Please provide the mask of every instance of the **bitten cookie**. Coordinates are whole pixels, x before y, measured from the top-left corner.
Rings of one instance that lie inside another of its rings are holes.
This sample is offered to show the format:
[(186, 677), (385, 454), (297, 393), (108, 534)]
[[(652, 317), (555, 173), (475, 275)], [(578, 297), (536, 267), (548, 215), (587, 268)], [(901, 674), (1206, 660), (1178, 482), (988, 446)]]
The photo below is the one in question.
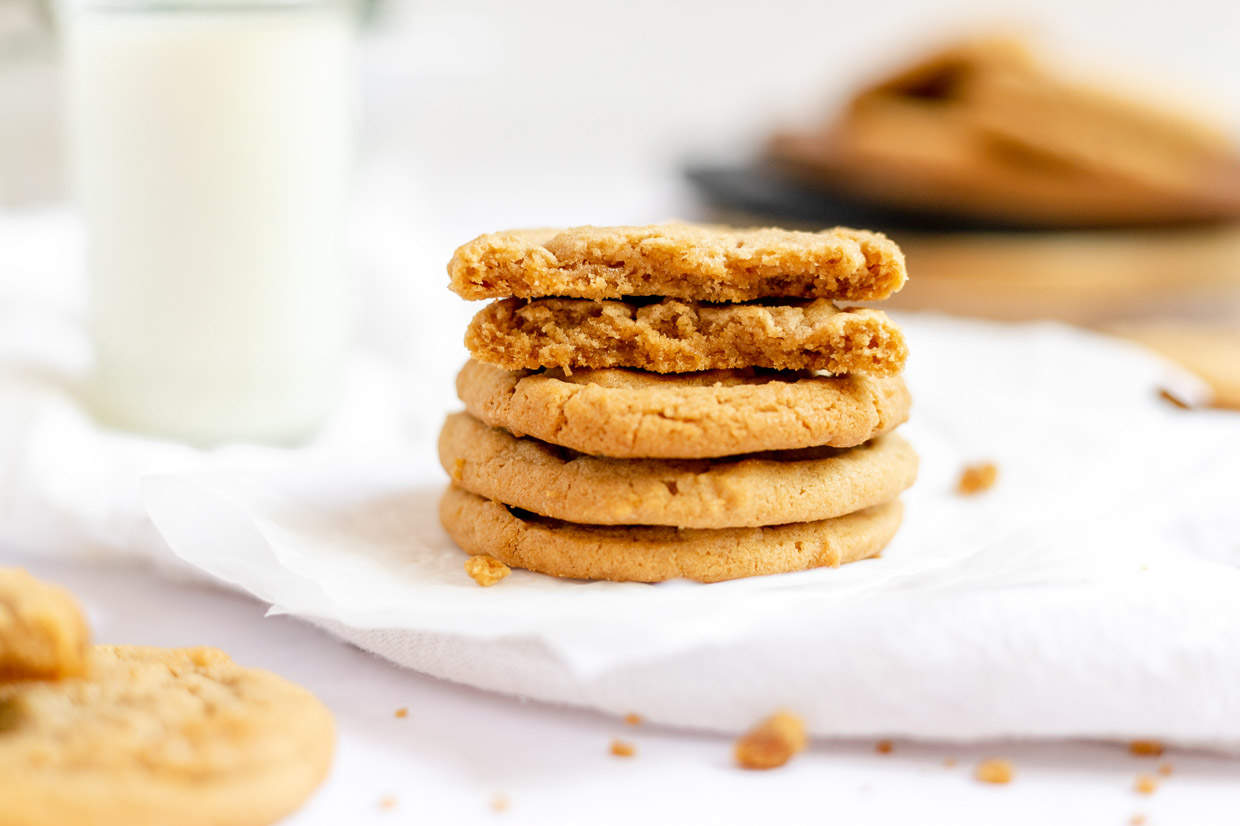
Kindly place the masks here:
[(829, 377), (783, 373), (771, 374), (745, 370), (666, 375), (616, 369), (575, 371), (570, 377), (556, 370), (537, 373), (509, 372), (471, 359), (457, 376), (457, 392), (469, 413), (484, 423), (592, 455), (619, 458), (702, 458), (811, 447), (852, 447), (891, 430), (907, 419), (911, 398), (901, 376), (879, 377), (856, 375)]
[(636, 296), (657, 296), (716, 302), (737, 302), (769, 297), (881, 300), (901, 288), (906, 278), (905, 260), (897, 245), (881, 234), (842, 228), (809, 233), (772, 228), (740, 229), (677, 223), (659, 225), (517, 230), (483, 235), (457, 249), (448, 267), (452, 289), (467, 299), (561, 297), (603, 299)]
[(891, 501), (912, 484), (917, 474), (917, 456), (907, 442), (893, 433), (849, 450), (822, 448), (757, 454), (721, 460), (620, 460), (587, 456), (532, 439), (518, 438), (501, 429), (490, 427), (463, 412), (448, 416), (439, 439), (439, 460), (454, 482), (467, 491), (545, 516), (570, 522), (598, 525), (661, 525), (686, 528), (750, 527), (829, 519)]
[(654, 582), (683, 578), (706, 582), (840, 565), (874, 556), (890, 541), (901, 521), (902, 507), (898, 500), (834, 519), (770, 527), (702, 530), (661, 527), (622, 527), (584, 526), (513, 511), (501, 504), (452, 486), (446, 491), (440, 506), (441, 523), (457, 544), (469, 554), (487, 554), (509, 565), (560, 577), (595, 580)]
[(76, 601), (65, 589), (35, 579), (22, 569), (0, 567), (0, 681), (27, 679), (49, 680), (80, 675), (85, 671), (90, 637), (89, 630)]
[(549, 368), (635, 368), (664, 374), (753, 367), (774, 369), (893, 375), (902, 370), (908, 352), (903, 335), (882, 311), (866, 309), (841, 310), (825, 299), (805, 303), (712, 305), (668, 299), (653, 302), (567, 299), (505, 300), (492, 303), (475, 315), (464, 340), (475, 359), (510, 370)]
[(273, 823), (296, 809), (325, 777), (333, 751), (334, 731), (330, 713), (307, 691), (267, 672), (238, 666), (220, 651), (204, 648), (174, 650), (142, 647), (98, 646), (91, 652), (89, 676), (55, 683), (13, 683), (0, 686), (0, 818), (6, 826), (166, 826), (256, 826)]

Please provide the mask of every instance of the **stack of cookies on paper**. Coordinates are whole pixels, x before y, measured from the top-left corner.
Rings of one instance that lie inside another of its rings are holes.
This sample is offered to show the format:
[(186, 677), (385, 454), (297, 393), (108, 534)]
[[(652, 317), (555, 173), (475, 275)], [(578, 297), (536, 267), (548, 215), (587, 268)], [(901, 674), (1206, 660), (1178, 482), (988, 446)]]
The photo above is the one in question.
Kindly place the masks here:
[(915, 480), (917, 457), (907, 443), (891, 431), (906, 419), (911, 401), (901, 374), (907, 350), (900, 330), (879, 310), (840, 309), (832, 302), (886, 299), (907, 278), (900, 249), (882, 235), (840, 228), (817, 233), (670, 224), (653, 226), (514, 231), (482, 236), (458, 249), (449, 266), (452, 289), (467, 299), (498, 299), (477, 313), (465, 337), (472, 356), (457, 378), (457, 392), (467, 411), (448, 416), (439, 441), (440, 460), (453, 482), (441, 502), (441, 522), (462, 549), (509, 565), (562, 577), (650, 582), (678, 578), (711, 581), (837, 565), (878, 555), (899, 527), (902, 511), (897, 496)]

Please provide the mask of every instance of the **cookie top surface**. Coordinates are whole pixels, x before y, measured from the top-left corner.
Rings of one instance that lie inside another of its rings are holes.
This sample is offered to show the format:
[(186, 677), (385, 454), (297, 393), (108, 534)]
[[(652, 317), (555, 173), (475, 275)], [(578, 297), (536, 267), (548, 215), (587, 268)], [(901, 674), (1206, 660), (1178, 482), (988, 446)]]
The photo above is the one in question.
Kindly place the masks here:
[(880, 300), (901, 288), (906, 278), (904, 258), (897, 245), (881, 234), (842, 228), (807, 233), (773, 228), (737, 229), (701, 225), (674, 223), (664, 225), (517, 230), (483, 235), (457, 249), (448, 267), (452, 289), (467, 299), (561, 297), (593, 299), (656, 296), (715, 302), (736, 302), (772, 297)]
[(841, 376), (835, 377), (742, 370), (665, 375), (621, 369), (580, 370), (568, 375), (558, 371), (510, 372), (471, 359), (457, 376), (457, 392), (469, 413), (486, 424), (591, 455), (618, 458), (702, 458), (814, 447), (850, 447), (892, 430), (907, 419), (911, 400), (902, 377)]
[(850, 449), (814, 448), (711, 460), (608, 459), (588, 456), (487, 426), (464, 412), (448, 416), (438, 442), (441, 465), (457, 485), (470, 492), (544, 516), (577, 523), (601, 525), (661, 525), (690, 528), (750, 527), (829, 519), (890, 501), (915, 481), (918, 458), (907, 442), (894, 433)]
[(52, 679), (80, 675), (85, 671), (90, 635), (87, 624), (74, 597), (63, 588), (37, 580), (22, 569), (0, 567), (0, 681), (22, 679)]
[(833, 519), (769, 527), (708, 530), (684, 530), (667, 527), (584, 526), (513, 511), (503, 505), (452, 486), (445, 493), (440, 506), (440, 520), (455, 542), (469, 554), (487, 554), (509, 565), (559, 577), (592, 580), (655, 582), (681, 578), (710, 582), (844, 564), (877, 555), (896, 532), (903, 514), (899, 500)]
[(908, 347), (899, 328), (881, 311), (868, 309), (842, 310), (826, 299), (792, 303), (711, 305), (672, 299), (641, 301), (562, 299), (507, 299), (489, 304), (472, 320), (464, 341), (475, 359), (510, 370), (550, 368), (595, 368), (624, 367), (666, 373), (757, 367), (773, 369), (892, 375), (902, 371)]
[(271, 823), (297, 808), (326, 775), (335, 737), (330, 713), (307, 691), (267, 672), (241, 667), (220, 651), (206, 648), (174, 649), (97, 645), (90, 655), (89, 676), (52, 683), (0, 684), (0, 791), (6, 826), (66, 824), (167, 824), (171, 812), (177, 824), (252, 825)]

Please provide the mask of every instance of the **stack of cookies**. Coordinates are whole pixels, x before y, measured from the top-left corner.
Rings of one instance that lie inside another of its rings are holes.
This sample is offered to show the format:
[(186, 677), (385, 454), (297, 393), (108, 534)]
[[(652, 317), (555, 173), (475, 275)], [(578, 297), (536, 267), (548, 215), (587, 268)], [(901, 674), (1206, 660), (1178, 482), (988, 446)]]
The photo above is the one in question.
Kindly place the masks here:
[(655, 226), (515, 231), (482, 236), (458, 249), (449, 266), (452, 289), (467, 299), (498, 299), (478, 312), (465, 337), (472, 356), (457, 378), (457, 392), (467, 411), (449, 416), (439, 439), (440, 461), (453, 480), (439, 508), (444, 528), (464, 550), (513, 566), (561, 577), (652, 582), (682, 577), (707, 582), (841, 564), (876, 556), (896, 532), (903, 513), (897, 496), (914, 481), (918, 459), (907, 443), (890, 432), (906, 419), (911, 401), (901, 374), (907, 351), (901, 331), (879, 310), (838, 308), (833, 301), (882, 300), (900, 288), (907, 277), (900, 248), (882, 235), (843, 228), (814, 233), (767, 229), (739, 230), (681, 224)]

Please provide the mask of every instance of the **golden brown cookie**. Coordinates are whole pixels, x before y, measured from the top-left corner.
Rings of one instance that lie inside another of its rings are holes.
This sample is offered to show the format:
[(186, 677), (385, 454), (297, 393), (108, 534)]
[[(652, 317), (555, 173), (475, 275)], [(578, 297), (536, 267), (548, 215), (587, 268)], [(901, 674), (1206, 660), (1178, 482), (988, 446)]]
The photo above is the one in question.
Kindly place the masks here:
[(1024, 147), (1057, 161), (1143, 185), (1172, 202), (1177, 209), (1206, 209), (1205, 218), (1236, 213), (1240, 167), (1230, 135), (1201, 112), (1189, 112), (1178, 104), (1154, 104), (1145, 88), (1126, 94), (1121, 90), (1077, 84), (1046, 70), (1039, 73), (998, 71), (982, 74), (974, 85), (971, 115), (978, 128), (997, 139)]
[(1064, 80), (1017, 42), (998, 38), (956, 44), (929, 56), (860, 92), (837, 118), (813, 127), (776, 133), (767, 148), (770, 157), (796, 175), (874, 203), (1032, 226), (1091, 226), (1142, 225), (1231, 218), (1240, 215), (1240, 160), (1231, 142), (1214, 126), (1166, 107), (1156, 107), (1111, 91)]
[(240, 667), (219, 650), (99, 646), (91, 653), (89, 676), (52, 683), (25, 682), (0, 685), (0, 708), (6, 709), (0, 729), (0, 821), (7, 826), (166, 826), (259, 826), (273, 823), (298, 808), (326, 776), (335, 739), (331, 714), (307, 691), (267, 672)]
[(578, 579), (653, 582), (684, 578), (707, 582), (833, 566), (868, 558), (878, 554), (894, 535), (901, 521), (902, 507), (898, 500), (834, 519), (769, 527), (707, 530), (660, 527), (585, 526), (542, 517), (510, 508), (452, 485), (439, 504), (441, 523), (456, 543), (469, 554), (489, 554), (508, 565), (555, 576)]
[(881, 234), (843, 228), (811, 232), (797, 232), (774, 228), (746, 229), (672, 223), (663, 225), (519, 230), (483, 235), (457, 249), (448, 267), (452, 289), (467, 299), (563, 297), (594, 299), (657, 296), (715, 302), (738, 302), (770, 297), (880, 300), (901, 288), (907, 276), (900, 248)]
[(1125, 177), (1108, 168), (1088, 167), (1072, 159), (1061, 159), (982, 128), (972, 112), (917, 100), (871, 99), (852, 108), (841, 121), (812, 129), (779, 132), (770, 142), (767, 154), (791, 176), (846, 193), (852, 198), (893, 207), (1031, 227), (1146, 225), (1234, 216), (1236, 203), (1227, 204), (1204, 179), (1196, 182), (1194, 192), (1171, 191), (1152, 182)]
[(901, 376), (881, 377), (854, 375), (831, 377), (752, 371), (721, 371), (668, 375), (616, 369), (575, 371), (570, 377), (556, 370), (531, 373), (506, 371), (471, 359), (457, 376), (457, 392), (469, 413), (484, 423), (592, 455), (619, 458), (703, 458), (812, 447), (852, 447), (891, 430), (906, 420), (912, 400)]
[(22, 569), (0, 567), (0, 681), (27, 679), (48, 680), (80, 675), (85, 671), (90, 635), (88, 627), (74, 597), (62, 588), (37, 580)]
[(1229, 325), (1166, 321), (1162, 322), (1128, 323), (1111, 327), (1111, 332), (1146, 346), (1195, 374), (1209, 385), (1212, 391), (1212, 405), (1240, 410), (1240, 323)]
[(902, 333), (882, 311), (861, 309), (844, 311), (826, 299), (797, 303), (709, 305), (666, 298), (655, 302), (569, 299), (508, 299), (491, 303), (474, 317), (464, 340), (475, 359), (507, 369), (632, 367), (664, 374), (753, 367), (775, 369), (892, 375), (901, 372), (908, 352)]
[(857, 93), (855, 100), (896, 97), (926, 100), (946, 100), (960, 97), (976, 83), (977, 78), (997, 73), (1034, 74), (1039, 70), (1037, 60), (1028, 42), (1016, 32), (997, 32), (969, 37), (942, 46), (916, 58)]
[(914, 482), (918, 458), (907, 442), (894, 433), (850, 449), (822, 448), (754, 454), (720, 460), (609, 459), (587, 456), (529, 438), (518, 438), (499, 428), (492, 428), (463, 412), (448, 416), (439, 439), (439, 460), (454, 482), (467, 491), (545, 516), (576, 523), (603, 525), (660, 525), (689, 528), (749, 527), (829, 519), (890, 501)]

